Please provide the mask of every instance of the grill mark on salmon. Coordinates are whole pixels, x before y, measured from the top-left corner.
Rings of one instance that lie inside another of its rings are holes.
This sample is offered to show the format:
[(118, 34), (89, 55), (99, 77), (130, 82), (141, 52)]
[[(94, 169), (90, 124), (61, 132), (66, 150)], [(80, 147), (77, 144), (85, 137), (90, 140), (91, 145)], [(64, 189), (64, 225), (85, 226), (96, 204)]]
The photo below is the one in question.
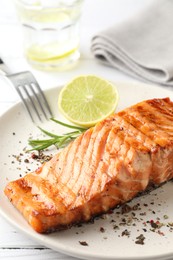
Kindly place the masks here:
[(99, 214), (106, 212), (118, 205), (128, 201), (135, 197), (140, 192), (145, 190), (151, 183), (160, 184), (172, 178), (173, 174), (173, 103), (167, 98), (163, 99), (154, 99), (141, 102), (116, 114), (109, 117), (88, 130), (56, 155), (48, 162), (43, 164), (41, 168), (33, 172), (18, 180), (8, 183), (5, 189), (5, 194), (14, 205), (24, 216), (30, 225), (39, 233), (47, 233), (67, 227), (79, 222), (87, 221)]
[(72, 148), (68, 154), (68, 156), (67, 156), (65, 164), (67, 165), (67, 167), (61, 166), (63, 167), (62, 170), (62, 174), (60, 176), (59, 180), (58, 180), (59, 182), (64, 184), (64, 186), (67, 185), (68, 181), (73, 177), (74, 167), (75, 162), (76, 158), (76, 155), (78, 151), (82, 138), (82, 136), (81, 136), (75, 140), (75, 145), (72, 145)]
[[(108, 124), (105, 119), (105, 121), (98, 124), (99, 128), (95, 127), (94, 132), (99, 132), (93, 140), (93, 149), (91, 153), (90, 154), (90, 162), (84, 172), (84, 178), (82, 189), (80, 189), (79, 193), (82, 192), (82, 195), (86, 197), (88, 199), (91, 197), (87, 195), (89, 194), (92, 189), (93, 184), (94, 180), (98, 177), (96, 177), (98, 173), (98, 168), (103, 156), (103, 155), (107, 140), (107, 138), (112, 127), (113, 121), (110, 121), (109, 119)], [(102, 174), (102, 178), (98, 178), (98, 187), (99, 187), (103, 177), (103, 175)], [(91, 184), (87, 185), (87, 176), (89, 177), (88, 179), (90, 179), (90, 183)], [(87, 190), (85, 187), (86, 184)], [(104, 128), (103, 126), (104, 123)]]
[(79, 177), (82, 167), (87, 148), (88, 147), (92, 132), (92, 130), (86, 132), (82, 135), (82, 139), (81, 146), (79, 148), (76, 160), (74, 163), (74, 171), (73, 176), (69, 181), (67, 185), (73, 190), (74, 190), (74, 186), (76, 182), (76, 181)]
[(137, 104), (118, 113), (121, 116), (128, 122), (145, 135), (153, 141), (156, 145), (155, 150), (152, 154), (153, 166), (152, 173), (150, 178), (154, 183), (159, 184), (172, 178), (173, 176), (173, 163), (171, 162), (173, 157), (173, 104), (168, 97), (163, 99), (154, 99), (141, 102)]
[[(46, 169), (40, 173), (40, 175), (43, 179), (48, 180), (54, 189), (58, 194), (62, 201), (65, 197), (67, 201), (68, 199), (68, 203), (74, 200), (75, 195), (61, 180), (60, 182), (60, 178), (63, 174), (64, 162), (65, 164), (69, 153), (73, 152), (72, 147), (72, 142), (69, 146), (64, 149), (64, 156), (58, 156), (54, 162), (55, 164), (52, 165), (52, 161), (49, 166), (49, 164), (46, 165), (48, 166), (43, 168)], [(65, 199), (64, 202), (65, 203), (66, 203)], [(58, 162), (57, 164), (55, 163)], [(68, 193), (68, 197), (67, 195)]]
[[(79, 177), (76, 182), (73, 188), (79, 198), (81, 196), (83, 199), (86, 195), (86, 187), (90, 186), (92, 181), (92, 178), (94, 178), (94, 170), (95, 172), (94, 166), (96, 167), (96, 165), (94, 165), (93, 167), (94, 161), (97, 165), (98, 161), (97, 162), (96, 159), (97, 154), (95, 154), (94, 149), (95, 141), (99, 132), (99, 135), (101, 135), (100, 131), (105, 131), (105, 129), (103, 129), (101, 124), (99, 124), (94, 128), (93, 128), (88, 131), (92, 131), (91, 137), (89, 141), (87, 149), (86, 148), (85, 154), (83, 160), (87, 163), (83, 163)], [(100, 157), (100, 152), (98, 149), (98, 157)], [(99, 145), (99, 142), (97, 142), (97, 145)]]
[(165, 99), (161, 100), (161, 101), (157, 99), (153, 100), (149, 100), (145, 102), (142, 102), (129, 108), (128, 108), (118, 114), (122, 116), (130, 123), (139, 130), (154, 141), (156, 143), (163, 147), (173, 141), (173, 127), (172, 122), (173, 108), (171, 107), (172, 103), (169, 99)]
[[(75, 159), (75, 156), (76, 154), (82, 138), (82, 136), (81, 136), (73, 142), (75, 142), (75, 143), (72, 147), (70, 146), (71, 150), (67, 149), (66, 154), (68, 155), (63, 157), (62, 161), (61, 161), (61, 157), (59, 160), (62, 162), (64, 162), (59, 165), (58, 166), (56, 172), (56, 180), (53, 180), (56, 182), (56, 186), (59, 190), (59, 195), (64, 201), (66, 205), (68, 205), (72, 203), (76, 197), (76, 193), (73, 192), (71, 188), (67, 185), (69, 180), (73, 177), (73, 167)], [(68, 166), (69, 167), (64, 167), (64, 164)], [(52, 185), (54, 185), (54, 182), (52, 182)], [(68, 197), (67, 195), (68, 193)]]

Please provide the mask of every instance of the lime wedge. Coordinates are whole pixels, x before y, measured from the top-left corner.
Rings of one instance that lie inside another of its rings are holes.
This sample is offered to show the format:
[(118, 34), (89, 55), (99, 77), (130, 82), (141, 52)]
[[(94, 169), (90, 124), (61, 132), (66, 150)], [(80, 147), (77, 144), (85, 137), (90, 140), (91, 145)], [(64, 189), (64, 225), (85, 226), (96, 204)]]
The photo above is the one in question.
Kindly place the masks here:
[(119, 97), (116, 87), (108, 81), (96, 76), (92, 75), (87, 75), (83, 76), (80, 76), (74, 79), (64, 87), (61, 91), (58, 99), (58, 103), (59, 109), (66, 118), (70, 121), (80, 126), (89, 127), (94, 125), (98, 122), (104, 119), (108, 116), (114, 113), (117, 106), (118, 101)]

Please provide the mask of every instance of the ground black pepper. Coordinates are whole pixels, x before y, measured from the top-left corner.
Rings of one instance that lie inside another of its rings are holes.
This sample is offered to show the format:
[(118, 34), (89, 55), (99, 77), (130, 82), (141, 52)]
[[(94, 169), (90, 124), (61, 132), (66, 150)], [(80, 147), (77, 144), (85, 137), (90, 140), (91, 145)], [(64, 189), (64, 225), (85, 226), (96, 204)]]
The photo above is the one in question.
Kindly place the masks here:
[(130, 236), (130, 232), (126, 229), (121, 233), (121, 236), (125, 236), (129, 237)]
[(79, 243), (83, 246), (88, 246), (88, 243), (85, 241), (79, 241)]
[(100, 232), (104, 233), (105, 231), (106, 230), (102, 227), (100, 227)]
[(145, 238), (143, 234), (141, 234), (137, 237), (136, 238), (135, 244), (136, 243), (137, 244), (144, 245), (144, 242)]

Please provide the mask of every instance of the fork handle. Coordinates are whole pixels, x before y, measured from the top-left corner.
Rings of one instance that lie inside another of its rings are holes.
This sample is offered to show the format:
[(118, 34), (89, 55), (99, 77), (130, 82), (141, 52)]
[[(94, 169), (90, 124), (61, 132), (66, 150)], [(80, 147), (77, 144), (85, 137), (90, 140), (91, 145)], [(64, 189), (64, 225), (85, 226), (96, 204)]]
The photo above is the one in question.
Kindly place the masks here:
[(1, 58), (0, 59), (0, 75), (5, 76), (9, 74), (10, 74), (10, 70), (5, 64)]

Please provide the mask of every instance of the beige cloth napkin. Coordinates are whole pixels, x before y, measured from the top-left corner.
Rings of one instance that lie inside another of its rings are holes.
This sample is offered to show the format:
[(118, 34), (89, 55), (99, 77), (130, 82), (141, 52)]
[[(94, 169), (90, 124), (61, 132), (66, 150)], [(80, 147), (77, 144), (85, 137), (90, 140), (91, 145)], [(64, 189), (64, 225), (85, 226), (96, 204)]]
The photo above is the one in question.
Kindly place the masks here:
[(93, 54), (97, 59), (105, 64), (116, 68), (134, 76), (139, 77), (148, 81), (165, 85), (173, 85), (173, 0), (154, 0), (152, 4), (137, 14), (121, 24), (113, 26), (99, 33), (93, 37), (91, 44), (91, 49)]

